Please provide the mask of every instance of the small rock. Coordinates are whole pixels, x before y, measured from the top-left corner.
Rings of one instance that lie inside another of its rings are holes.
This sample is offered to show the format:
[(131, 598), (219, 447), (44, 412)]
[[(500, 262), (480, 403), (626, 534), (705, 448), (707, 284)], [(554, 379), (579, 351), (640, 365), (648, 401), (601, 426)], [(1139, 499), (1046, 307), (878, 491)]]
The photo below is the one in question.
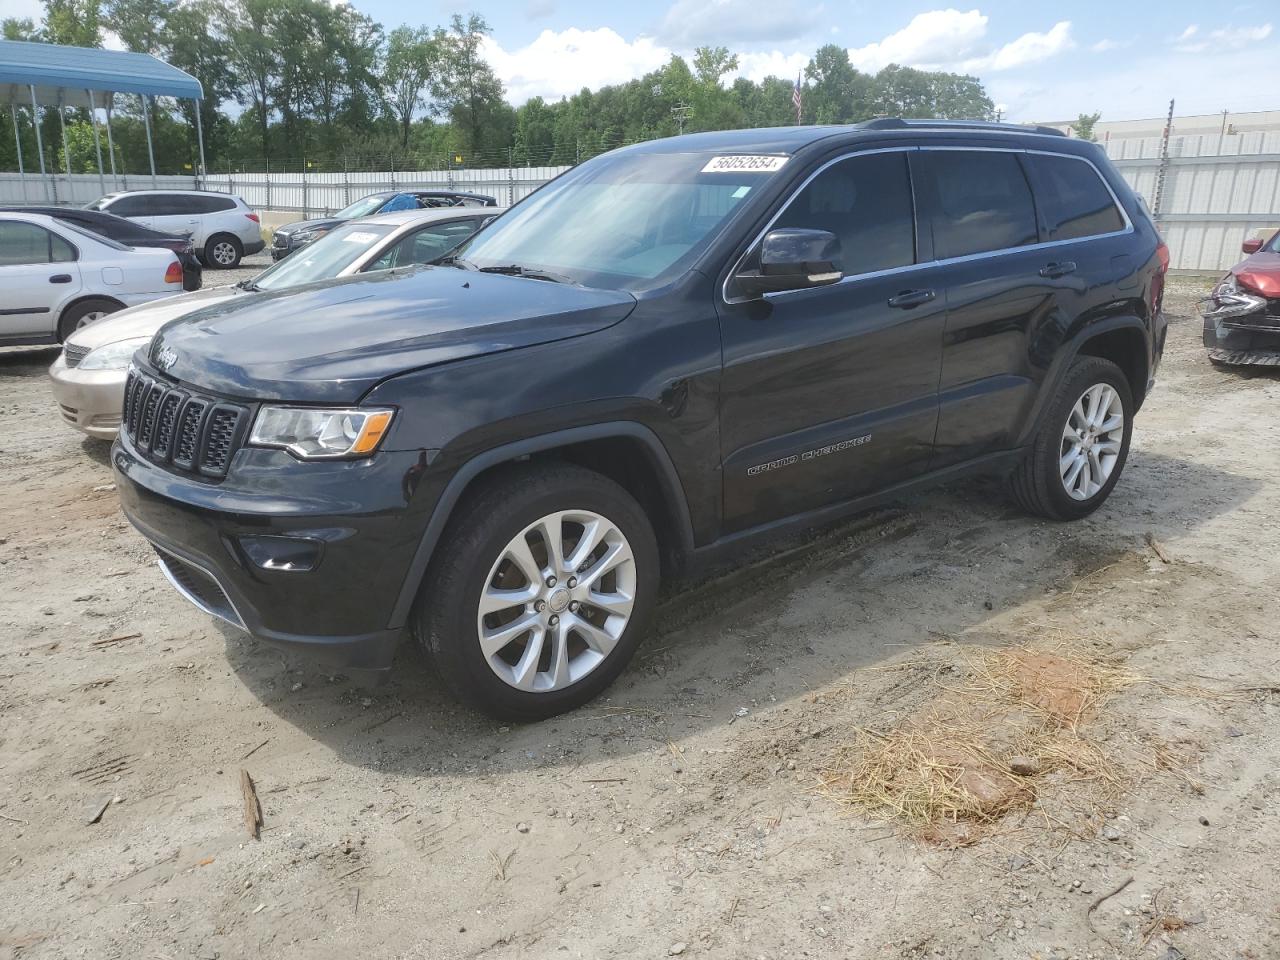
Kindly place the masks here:
[(1021, 776), (1033, 776), (1039, 773), (1040, 767), (1039, 761), (1034, 757), (1022, 756), (1020, 755), (1010, 758), (1009, 763), (1010, 770), (1015, 774)]
[(1101, 833), (1102, 838), (1108, 841), (1117, 841), (1121, 839), (1122, 835), (1120, 830), (1112, 826), (1105, 826)]
[(1201, 816), (1198, 818), (1200, 825), (1208, 827), (1211, 824), (1207, 817)]
[(113, 482), (92, 487), (92, 492), (108, 492), (113, 491), (117, 488)]
[(740, 707), (735, 711), (734, 716), (737, 718), (743, 718), (748, 716), (749, 712), (748, 708), (744, 707)]
[(304, 685), (302, 682), (295, 682), (291, 687), (291, 691), (295, 693), (303, 689)]
[(525, 822), (519, 822), (516, 826), (517, 831), (520, 833), (525, 834), (529, 833), (531, 828), (529, 824)]
[(1226, 737), (1235, 738), (1241, 737), (1245, 734), (1238, 728), (1233, 726), (1229, 726), (1224, 730)]
[(669, 949), (668, 954), (671, 956), (677, 956), (683, 954), (687, 948), (687, 944), (683, 942), (675, 942)]

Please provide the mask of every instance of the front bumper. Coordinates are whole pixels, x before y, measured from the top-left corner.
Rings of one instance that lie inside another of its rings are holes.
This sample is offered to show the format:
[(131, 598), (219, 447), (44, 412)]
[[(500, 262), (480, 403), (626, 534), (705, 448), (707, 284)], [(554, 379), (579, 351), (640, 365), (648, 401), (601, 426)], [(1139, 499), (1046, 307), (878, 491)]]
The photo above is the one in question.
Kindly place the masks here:
[[(403, 633), (402, 625), (391, 626), (392, 614), (425, 522), (407, 507), (406, 477), (422, 467), (417, 452), (383, 452), (367, 460), (300, 463), (283, 451), (248, 448), (236, 452), (227, 480), (215, 483), (167, 470), (142, 457), (122, 430), (112, 448), (111, 459), (124, 514), (158, 552), (162, 569), (180, 592), (200, 608), (268, 642), (311, 653), (358, 671), (387, 671)], [(295, 551), (301, 547), (310, 560), (292, 569), (271, 562), (272, 551)]]
[(69, 425), (91, 437), (108, 441), (114, 439), (120, 426), (126, 370), (83, 370), (67, 367), (64, 357), (61, 353), (49, 369), (52, 391), (62, 417)]
[(1212, 361), (1223, 364), (1236, 365), (1280, 366), (1280, 316), (1270, 316), (1260, 310), (1256, 313), (1224, 319), (1204, 315), (1202, 341)]

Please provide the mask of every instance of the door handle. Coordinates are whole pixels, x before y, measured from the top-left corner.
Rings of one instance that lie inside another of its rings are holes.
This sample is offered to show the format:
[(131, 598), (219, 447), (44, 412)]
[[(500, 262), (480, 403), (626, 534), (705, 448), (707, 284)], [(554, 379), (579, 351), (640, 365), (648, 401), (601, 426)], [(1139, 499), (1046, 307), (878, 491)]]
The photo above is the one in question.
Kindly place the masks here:
[(908, 290), (890, 298), (887, 302), (889, 307), (904, 309), (910, 309), (928, 303), (936, 298), (936, 292), (931, 289)]
[(57, 274), (50, 276), (49, 281), (52, 284), (64, 284), (72, 282), (72, 276), (69, 274)]
[(1059, 278), (1074, 272), (1077, 268), (1076, 262), (1070, 261), (1063, 261), (1048, 264), (1039, 270), (1039, 275), (1050, 279)]

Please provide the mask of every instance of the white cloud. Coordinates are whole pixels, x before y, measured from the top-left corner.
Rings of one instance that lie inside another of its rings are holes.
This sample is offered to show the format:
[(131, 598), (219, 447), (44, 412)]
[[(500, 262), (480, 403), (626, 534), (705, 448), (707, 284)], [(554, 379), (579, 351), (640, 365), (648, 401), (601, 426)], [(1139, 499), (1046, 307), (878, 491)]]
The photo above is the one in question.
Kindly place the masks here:
[(1227, 27), (1200, 34), (1196, 25), (1189, 26), (1182, 34), (1173, 41), (1175, 50), (1186, 53), (1198, 53), (1210, 50), (1214, 51), (1235, 50), (1266, 40), (1272, 33), (1272, 23), (1266, 23), (1257, 26), (1249, 27)]
[(671, 51), (645, 36), (628, 42), (610, 28), (584, 30), (571, 28), (561, 31), (545, 30), (527, 46), (508, 52), (491, 38), (484, 39), (483, 54), (506, 86), (509, 99), (518, 105), (534, 95), (555, 99), (576, 93), (585, 86), (594, 89), (604, 85), (621, 83), (658, 68), (669, 60)]
[(679, 47), (691, 47), (699, 45), (726, 45), (732, 48), (735, 43), (761, 41), (777, 43), (806, 37), (823, 26), (824, 8), (820, 3), (811, 3), (805, 0), (718, 0), (675, 0), (664, 16), (657, 35), (663, 41)]
[(855, 67), (865, 71), (875, 72), (891, 63), (907, 66), (927, 68), (956, 63), (977, 52), (986, 34), (988, 17), (976, 9), (965, 12), (946, 8), (918, 14), (902, 29), (877, 42), (849, 50), (850, 58)]
[(965, 71), (999, 71), (1024, 66), (1045, 60), (1073, 47), (1074, 42), (1071, 36), (1071, 21), (1060, 21), (1045, 33), (1028, 32), (999, 48), (987, 56), (968, 61), (964, 65)]
[(769, 76), (793, 79), (803, 71), (811, 56), (809, 53), (785, 53), (776, 50), (767, 52), (739, 53), (739, 69), (727, 78), (726, 83), (730, 83), (739, 76), (758, 82)]
[(1097, 53), (1101, 53), (1130, 46), (1133, 41), (1118, 41), (1108, 38), (1104, 38), (1091, 45), (1089, 49), (1093, 52)]

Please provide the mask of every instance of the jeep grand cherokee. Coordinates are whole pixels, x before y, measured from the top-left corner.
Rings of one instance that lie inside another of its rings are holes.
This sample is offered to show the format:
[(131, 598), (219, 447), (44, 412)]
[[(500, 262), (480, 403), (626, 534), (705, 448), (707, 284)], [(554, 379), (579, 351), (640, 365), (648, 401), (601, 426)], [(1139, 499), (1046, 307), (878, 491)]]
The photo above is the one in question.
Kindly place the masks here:
[(329, 653), (352, 669), (387, 671), (402, 635), (414, 634), (458, 697), (502, 717), (543, 718), (586, 702), (618, 676), (642, 639), (660, 580), (769, 534), (826, 521), (919, 486), (975, 472), (1007, 474), (1014, 497), (1031, 512), (1061, 521), (1085, 516), (1104, 503), (1122, 474), (1135, 415), (1151, 386), (1166, 334), (1160, 306), (1167, 254), (1148, 215), (1098, 146), (1036, 127), (886, 119), (854, 126), (725, 131), (638, 144), (592, 159), (552, 181), (475, 236), (447, 262), (406, 275), (362, 275), (218, 306), (167, 325), (135, 359), (113, 462), (126, 515), (155, 547), (165, 574), (195, 604), (265, 640)]

